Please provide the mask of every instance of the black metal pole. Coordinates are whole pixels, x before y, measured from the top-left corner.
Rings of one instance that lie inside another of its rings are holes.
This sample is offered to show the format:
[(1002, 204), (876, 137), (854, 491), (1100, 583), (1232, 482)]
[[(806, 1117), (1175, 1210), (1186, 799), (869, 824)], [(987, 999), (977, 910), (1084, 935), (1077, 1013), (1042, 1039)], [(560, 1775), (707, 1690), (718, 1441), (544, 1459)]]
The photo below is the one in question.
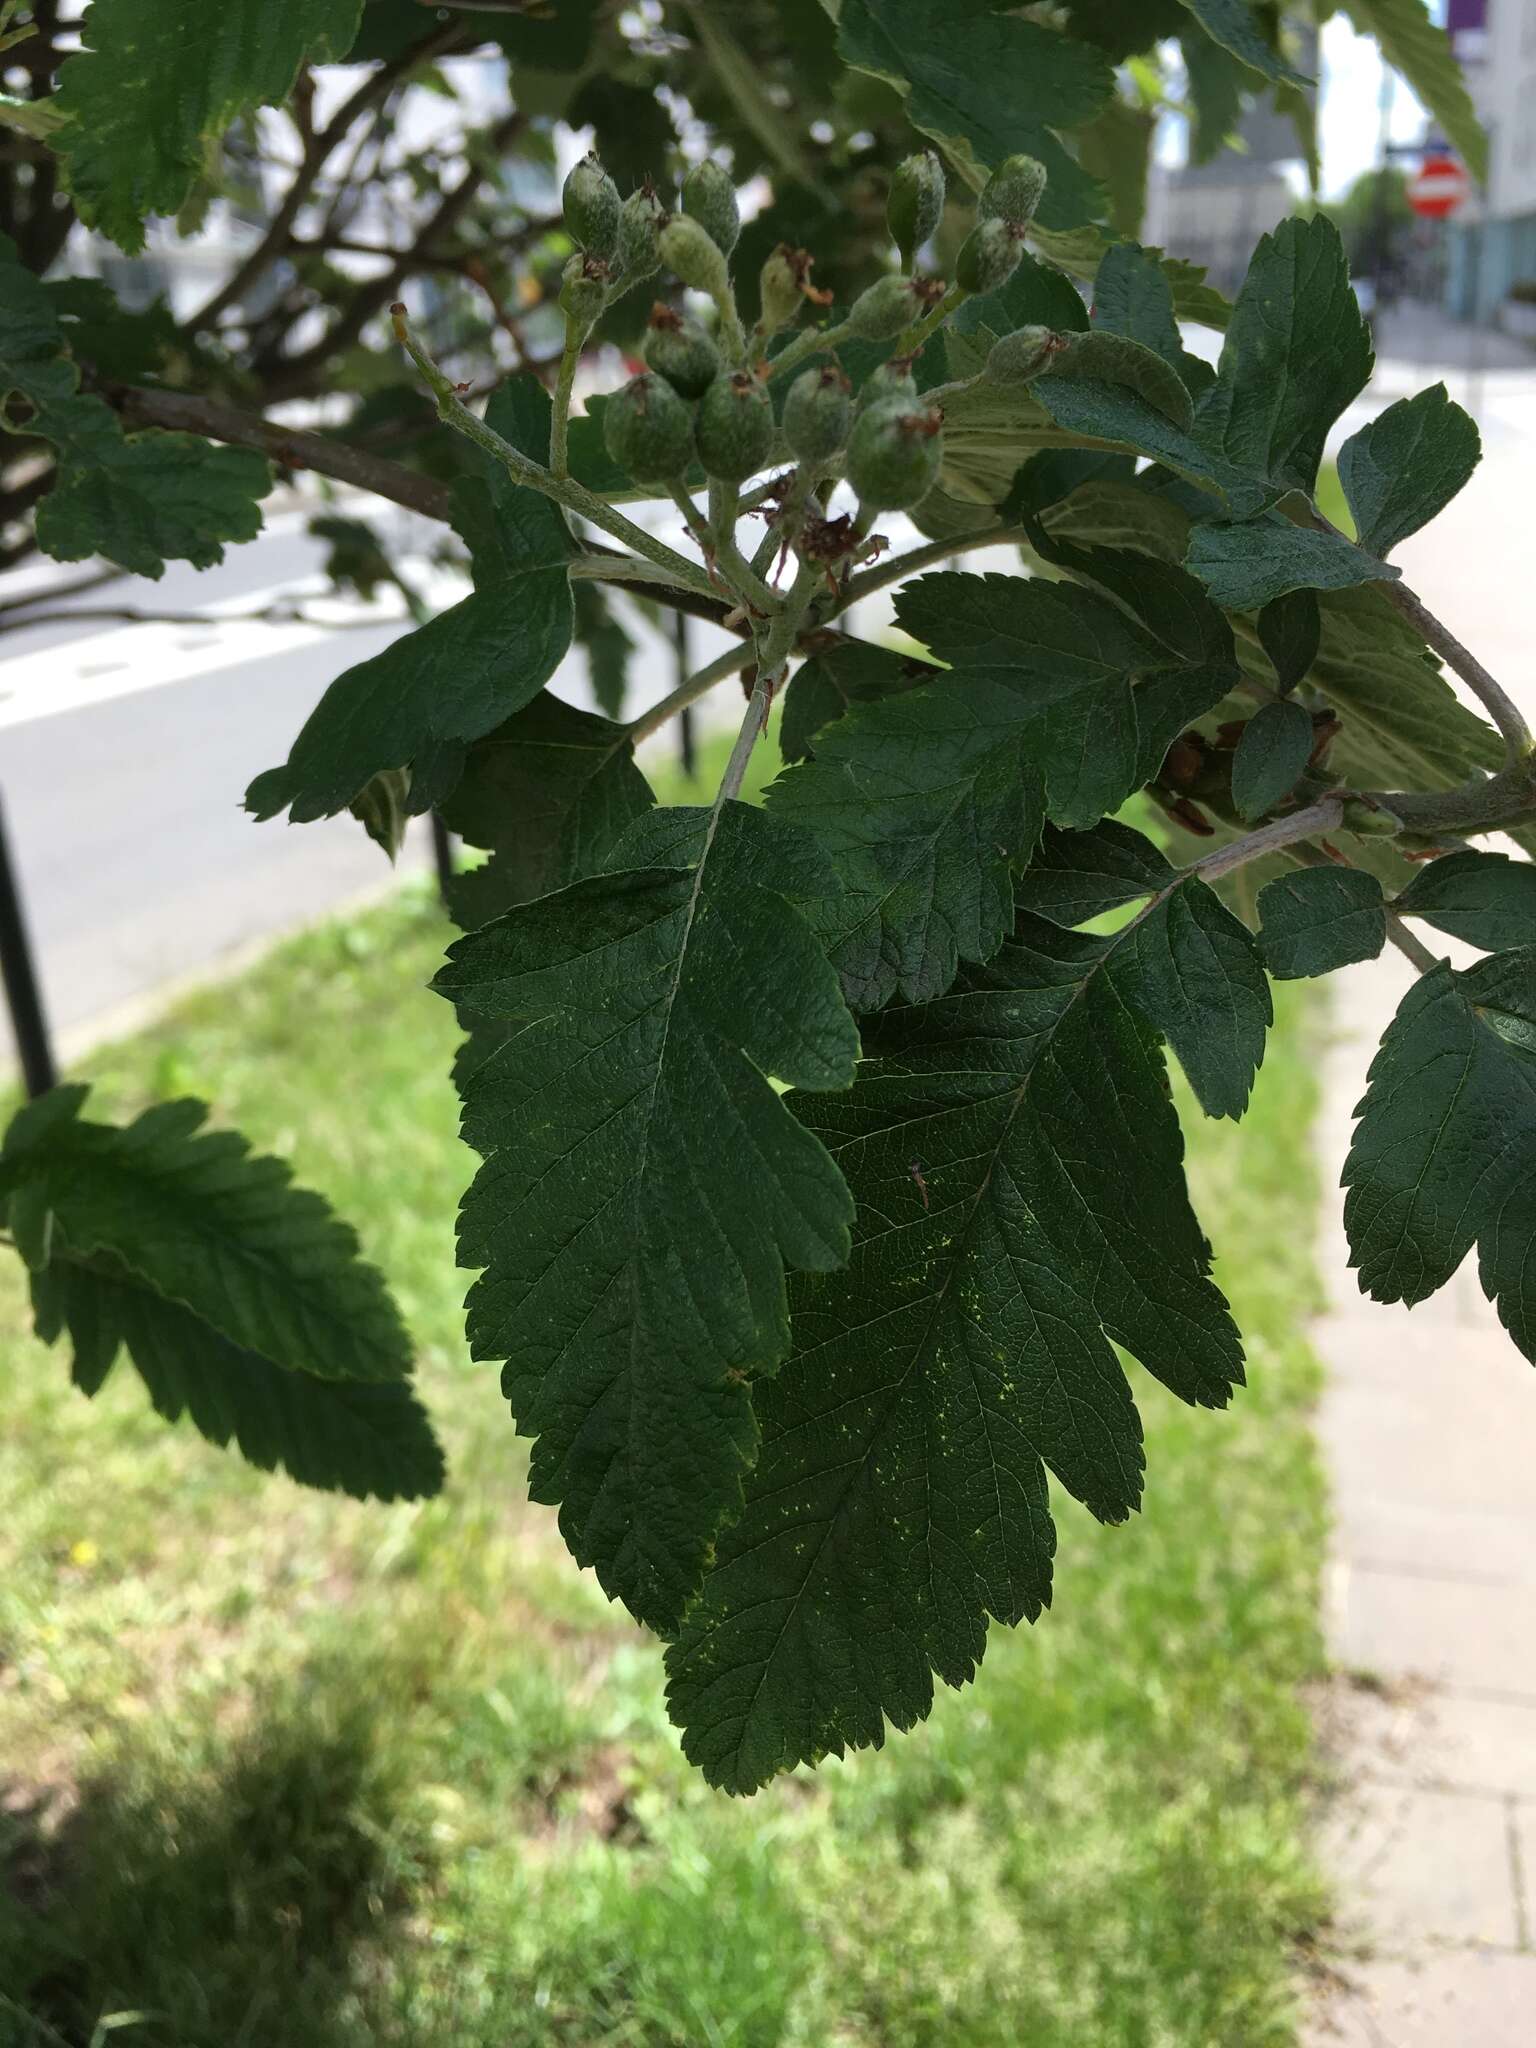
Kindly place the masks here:
[(30, 1099), (40, 1096), (56, 1084), (57, 1077), (15, 871), (11, 859), (3, 808), (0, 804), (0, 970), (25, 1088)]
[[(685, 776), (692, 780), (696, 771), (696, 738), (692, 706), (684, 706), (678, 717), (680, 764)], [(687, 681), (691, 671), (690, 637), (688, 616), (680, 611), (675, 613), (673, 634), (678, 686)]]
[(430, 814), (430, 820), (435, 866), (439, 892), (446, 903), (450, 886), (456, 872), (451, 835), (438, 813), (434, 810)]

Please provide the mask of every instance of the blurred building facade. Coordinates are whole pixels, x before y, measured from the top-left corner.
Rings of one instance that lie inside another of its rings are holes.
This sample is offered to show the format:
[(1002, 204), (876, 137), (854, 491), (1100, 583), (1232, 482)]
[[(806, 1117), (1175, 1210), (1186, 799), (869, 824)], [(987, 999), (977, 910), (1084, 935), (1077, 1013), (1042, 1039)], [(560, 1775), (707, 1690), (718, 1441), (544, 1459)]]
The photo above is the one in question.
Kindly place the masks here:
[(1536, 0), (1448, 0), (1447, 22), (1477, 107), (1490, 136), (1490, 174), (1486, 193), (1471, 201), (1452, 229), (1447, 290), (1447, 307), (1460, 318), (1496, 321), (1514, 286), (1536, 287)]

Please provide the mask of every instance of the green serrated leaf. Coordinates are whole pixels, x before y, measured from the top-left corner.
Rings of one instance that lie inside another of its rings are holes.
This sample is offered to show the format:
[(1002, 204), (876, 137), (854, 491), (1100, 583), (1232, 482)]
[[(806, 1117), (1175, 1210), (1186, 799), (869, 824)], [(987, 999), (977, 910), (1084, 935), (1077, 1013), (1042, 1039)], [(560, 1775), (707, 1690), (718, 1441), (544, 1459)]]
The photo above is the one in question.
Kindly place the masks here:
[(1174, 310), (1172, 287), (1164, 270), (1148, 251), (1131, 241), (1112, 245), (1106, 252), (1094, 282), (1092, 320), (1095, 327), (1136, 340), (1159, 355), (1174, 370), (1188, 391), (1198, 396), (1215, 377), (1212, 367), (1184, 349)]
[(1082, 296), (1066, 274), (1025, 251), (1009, 281), (996, 291), (965, 300), (952, 317), (951, 328), (965, 336), (985, 334), (994, 339), (1028, 325), (1044, 325), (1058, 332), (1086, 332), (1090, 318)]
[(1046, 1472), (1106, 1522), (1124, 1519), (1141, 1497), (1141, 1426), (1112, 1347), (1120, 1343), (1186, 1401), (1220, 1407), (1241, 1377), (1241, 1350), (1183, 1186), (1181, 1140), (1155, 1038), (1107, 969), (1119, 944), (1025, 920), (990, 968), (970, 971), (952, 996), (921, 1008), (887, 1011), (874, 1025), (856, 1087), (843, 1098), (790, 1100), (849, 1175), (859, 1207), (854, 1251), (846, 1273), (794, 1284), (795, 1356), (757, 1395), (764, 1444), (741, 1517), (721, 1536), (717, 1561), (668, 1658), (670, 1708), (689, 1756), (715, 1785), (745, 1793), (792, 1764), (883, 1742), (886, 1722), (906, 1729), (931, 1710), (934, 1676), (957, 1686), (974, 1677), (991, 1616), (1008, 1625), (1037, 1616), (1050, 1597), (1054, 1539)]
[[(284, 765), (255, 779), (246, 794), (246, 808), (263, 820), (287, 808), (295, 824), (337, 814), (383, 769), (412, 766), (411, 805), (417, 811), (441, 800), (456, 778), (463, 747), (490, 732), (539, 693), (570, 647), (574, 615), (566, 565), (572, 545), (558, 507), (530, 487), (515, 485), (501, 465), (483, 454), (478, 471), (454, 486), (455, 525), (471, 547), (475, 592), (336, 679), (302, 728)], [(530, 374), (509, 380), (494, 394), (486, 416), (491, 426), (527, 453), (547, 448), (549, 400)]]
[(1356, 868), (1328, 866), (1279, 875), (1259, 890), (1257, 904), (1261, 924), (1259, 943), (1269, 972), (1281, 980), (1314, 977), (1378, 956), (1385, 942), (1386, 926), (1383, 891), (1377, 878)]
[(1500, 853), (1467, 850), (1446, 855), (1419, 869), (1392, 906), (1401, 914), (1415, 916), (1482, 951), (1498, 952), (1536, 945), (1536, 864), (1515, 861)]
[(284, 1469), (297, 1483), (383, 1500), (424, 1498), (440, 1491), (444, 1476), (443, 1457), (423, 1408), (404, 1382), (329, 1381), (282, 1367), (229, 1339), (105, 1252), (80, 1258), (63, 1251), (30, 1277), (38, 1335), (51, 1342), (66, 1331), (74, 1348), (74, 1381), (89, 1397), (99, 1390), (120, 1348), (125, 1348), (158, 1413), (172, 1423), (186, 1416), (204, 1437), (221, 1447), (233, 1442), (247, 1461), (265, 1471)]
[(1017, 909), (1067, 927), (1078, 926), (1115, 909), (1175, 884), (1178, 873), (1145, 836), (1110, 819), (1089, 830), (1075, 833), (1048, 825), (1027, 868), (1014, 882)]
[(1375, 39), (1386, 61), (1404, 78), (1480, 182), (1488, 178), (1488, 143), (1446, 32), (1432, 17), (1425, 0), (1343, 0), (1343, 9), (1361, 35)]
[(1310, 82), (1285, 62), (1264, 34), (1248, 0), (1182, 0), (1184, 4), (1213, 40), (1247, 67), (1275, 83), (1285, 82), (1304, 84)]
[[(262, 526), (258, 500), (271, 488), (271, 470), (265, 459), (248, 450), (216, 447), (190, 434), (154, 432), (125, 436), (119, 418), (99, 397), (80, 393), (57, 293), (19, 262), (15, 245), (0, 234), (0, 431), (13, 427), (52, 443), (58, 457), (58, 476), (37, 513), (37, 539), (44, 551), (62, 560), (83, 560), (99, 553), (135, 574), (158, 579), (168, 559), (183, 559), (202, 569), (222, 561), (225, 542), (252, 539)], [(22, 422), (14, 423), (7, 402), (18, 393), (30, 409)]]
[(1161, 463), (1178, 475), (1219, 490), (1235, 518), (1250, 518), (1275, 500), (1278, 488), (1235, 467), (1220, 451), (1202, 439), (1186, 433), (1134, 391), (1123, 385), (1055, 377), (1040, 377), (1031, 388), (1032, 395), (1051, 421), (1081, 444), (1122, 447)]
[(285, 100), (303, 63), (344, 58), (356, 35), (363, 0), (228, 0), (211, 10), (199, 0), (92, 0), (81, 25), (83, 49), (62, 64), (54, 103), (67, 122), (55, 139), (79, 216), (131, 254), (143, 249), (146, 218), (178, 210), (202, 169), (204, 142), (256, 107)]
[(1245, 725), (1232, 762), (1232, 798), (1240, 818), (1250, 821), (1261, 817), (1290, 795), (1309, 763), (1315, 737), (1311, 715), (1300, 705), (1289, 700), (1264, 704)]
[[(838, 50), (847, 64), (885, 79), (905, 98), (908, 118), (922, 132), (941, 144), (979, 185), (984, 171), (1015, 152), (1026, 152), (1045, 164), (1049, 179), (1038, 216), (1044, 228), (1072, 228), (1099, 212), (1099, 194), (1053, 131), (1075, 128), (1092, 119), (1113, 92), (1113, 71), (1100, 50), (1031, 22), (997, 12), (983, 0), (843, 0), (838, 15)], [(966, 61), (957, 67), (954, 53), (963, 47)]]
[(628, 691), (629, 665), (636, 646), (613, 612), (599, 585), (591, 581), (581, 581), (571, 584), (574, 609), (574, 638), (586, 654), (592, 691), (599, 710), (610, 720), (622, 717)]
[(1536, 1062), (1530, 1050), (1536, 1025), (1536, 954), (1529, 949), (1492, 956), (1462, 974), (1441, 963), (1420, 977), (1403, 1001), (1376, 1054), (1345, 1169), (1345, 1226), (1362, 1291), (1378, 1300), (1418, 1303), (1448, 1283), (1475, 1242), (1481, 1249), (1481, 1282), (1519, 1349), (1536, 1362), (1536, 1294), (1531, 1283), (1536, 1242), (1530, 1163), (1536, 1142)]
[(448, 903), (456, 922), (470, 930), (519, 903), (530, 901), (598, 871), (629, 826), (650, 808), (655, 798), (634, 759), (625, 727), (570, 706), (545, 692), (467, 750), (462, 778), (440, 808), (445, 824), (469, 844), (490, 851), (490, 861), (454, 877)]
[(1307, 221), (1292, 217), (1258, 243), (1228, 327), (1216, 379), (1201, 399), (1197, 434), (1238, 470), (1286, 488), (1313, 491), (1328, 430), (1369, 381), (1374, 359), (1368, 328), (1350, 285), (1347, 261), (1337, 228), (1321, 215)]
[(1184, 66), (1190, 118), (1190, 162), (1203, 165), (1217, 156), (1227, 145), (1242, 115), (1245, 89), (1253, 84), (1247, 68), (1213, 40), (1191, 29), (1178, 39)]
[(26, 1263), (40, 1272), (59, 1259), (88, 1260), (99, 1254), (122, 1263), (150, 1290), (182, 1306), (234, 1344), (280, 1366), (330, 1380), (399, 1381), (411, 1370), (410, 1341), (378, 1273), (358, 1257), (356, 1237), (318, 1195), (292, 1186), (289, 1167), (277, 1158), (254, 1156), (239, 1133), (201, 1131), (208, 1105), (190, 1099), (157, 1105), (123, 1128), (86, 1121), (80, 1114), (87, 1090), (65, 1086), (16, 1113), (0, 1156), (0, 1195), (8, 1199), (12, 1230)]
[(1117, 983), (1170, 1043), (1207, 1115), (1240, 1118), (1246, 1106), (1273, 1014), (1270, 992), (1254, 937), (1205, 883), (1190, 877), (1162, 895), (1119, 936), (1112, 972)]
[(819, 732), (859, 704), (876, 702), (917, 687), (928, 671), (883, 647), (844, 636), (803, 663), (791, 680), (783, 698), (779, 737), (782, 757), (787, 764), (806, 759), (815, 751), (812, 744)]
[(1260, 610), (1254, 625), (1258, 641), (1275, 672), (1277, 690), (1284, 696), (1296, 688), (1307, 675), (1320, 652), (1322, 625), (1321, 611), (1316, 591), (1302, 588), (1269, 601)]
[(1204, 584), (1215, 602), (1229, 611), (1254, 611), (1296, 590), (1337, 590), (1370, 583), (1399, 580), (1401, 572), (1337, 533), (1294, 524), (1277, 512), (1248, 522), (1213, 521), (1194, 526), (1186, 564)]
[(460, 1212), (460, 1259), (485, 1270), (468, 1297), (468, 1328), (474, 1356), (507, 1360), (502, 1382), (520, 1430), (533, 1438), (531, 1494), (561, 1505), (561, 1528), (573, 1554), (648, 1625), (670, 1632), (696, 1591), (719, 1526), (734, 1514), (757, 1441), (748, 1377), (772, 1372), (789, 1347), (784, 1269), (827, 1270), (846, 1257), (852, 1202), (838, 1169), (771, 1088), (767, 1076), (822, 1090), (849, 1086), (859, 1041), (831, 968), (783, 889), (823, 873), (813, 845), (748, 805), (726, 803), (711, 839), (703, 812), (658, 812), (630, 827), (604, 873), (514, 909), (456, 942), (435, 984), (472, 1024), (485, 1019), (503, 1032), (500, 1048), (461, 1075), (465, 1136), (485, 1158)]
[(853, 1008), (875, 1011), (897, 994), (905, 1001), (925, 1001), (951, 986), (962, 960), (984, 961), (999, 947), (1012, 923), (1011, 864), (1025, 858), (1040, 833), (1045, 808), (1041, 772), (1028, 751), (1038, 724), (1015, 690), (987, 675), (958, 674), (857, 708), (818, 737), (815, 758), (786, 771), (766, 793), (769, 812), (807, 831), (830, 856), (841, 888), (811, 915)]
[(1360, 546), (1384, 558), (1398, 544), (1432, 520), (1467, 483), (1481, 456), (1481, 443), (1476, 421), (1450, 399), (1443, 383), (1394, 404), (1343, 443), (1338, 456), (1338, 473), (1356, 526)]

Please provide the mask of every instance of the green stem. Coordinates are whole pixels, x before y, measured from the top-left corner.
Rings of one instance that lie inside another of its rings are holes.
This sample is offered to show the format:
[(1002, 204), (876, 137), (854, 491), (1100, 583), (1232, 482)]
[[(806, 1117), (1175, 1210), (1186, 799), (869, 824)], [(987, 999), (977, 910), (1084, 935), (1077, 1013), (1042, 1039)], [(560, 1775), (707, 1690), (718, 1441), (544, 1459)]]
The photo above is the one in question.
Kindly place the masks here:
[(724, 579), (741, 599), (762, 616), (777, 611), (779, 600), (742, 556), (735, 538), (738, 509), (738, 493), (734, 485), (712, 482), (710, 486), (710, 529), (714, 544), (717, 567)]
[(713, 540), (706, 524), (701, 521), (697, 508), (690, 494), (681, 483), (671, 482), (666, 485), (667, 492), (682, 514), (687, 532), (706, 559), (713, 559), (715, 550)]
[(583, 338), (567, 316), (564, 341), (552, 404), (549, 467), (553, 478), (564, 480), (568, 475), (568, 425), (575, 373), (578, 365)]
[(533, 488), (588, 520), (668, 572), (671, 579), (690, 590), (712, 598), (718, 594), (703, 571), (573, 479), (558, 477), (508, 442), (462, 403), (451, 379), (441, 371), (411, 333), (401, 308), (393, 309), (396, 338), (402, 343), (435, 395), (439, 417), (502, 463), (517, 483)]
[(970, 294), (964, 287), (956, 283), (951, 285), (943, 297), (923, 318), (901, 336), (893, 352), (897, 357), (915, 354), (931, 335)]
[(867, 571), (853, 577), (828, 614), (834, 616), (860, 600), (922, 568), (965, 552), (1013, 541), (1024, 541), (1023, 531), (1004, 523), (974, 533), (930, 542), (877, 564)]
[(726, 650), (628, 726), (627, 737), (633, 745), (638, 745), (665, 725), (682, 710), (712, 689), (717, 683), (751, 665), (756, 657), (755, 647), (749, 642)]
[(850, 331), (845, 322), (822, 330), (810, 329), (800, 335), (776, 357), (769, 361), (768, 375), (775, 379), (817, 353), (832, 350), (849, 337)]

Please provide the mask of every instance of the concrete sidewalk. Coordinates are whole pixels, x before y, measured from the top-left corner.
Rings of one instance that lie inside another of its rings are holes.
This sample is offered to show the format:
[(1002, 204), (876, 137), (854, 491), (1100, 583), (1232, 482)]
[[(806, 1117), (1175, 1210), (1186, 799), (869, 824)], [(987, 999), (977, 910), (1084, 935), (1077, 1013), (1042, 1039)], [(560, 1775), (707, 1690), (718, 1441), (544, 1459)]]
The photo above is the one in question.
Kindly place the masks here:
[(1530, 2048), (1536, 2029), (1536, 1374), (1510, 1343), (1477, 1285), (1474, 1257), (1443, 1293), (1410, 1312), (1364, 1301), (1349, 1274), (1338, 1183), (1368, 1062), (1413, 971), (1393, 952), (1381, 962), (1333, 977), (1334, 1016), (1319, 1144), (1327, 1194), (1321, 1262), (1332, 1308), (1316, 1330), (1329, 1379), (1318, 1427), (1333, 1481), (1336, 1526), (1329, 1580), (1329, 1646), (1340, 1673), (1325, 1727), (1342, 1790), (1327, 1822), (1325, 1850), (1339, 1890), (1347, 1985), (1326, 2000), (1307, 2037), (1313, 2048)]

